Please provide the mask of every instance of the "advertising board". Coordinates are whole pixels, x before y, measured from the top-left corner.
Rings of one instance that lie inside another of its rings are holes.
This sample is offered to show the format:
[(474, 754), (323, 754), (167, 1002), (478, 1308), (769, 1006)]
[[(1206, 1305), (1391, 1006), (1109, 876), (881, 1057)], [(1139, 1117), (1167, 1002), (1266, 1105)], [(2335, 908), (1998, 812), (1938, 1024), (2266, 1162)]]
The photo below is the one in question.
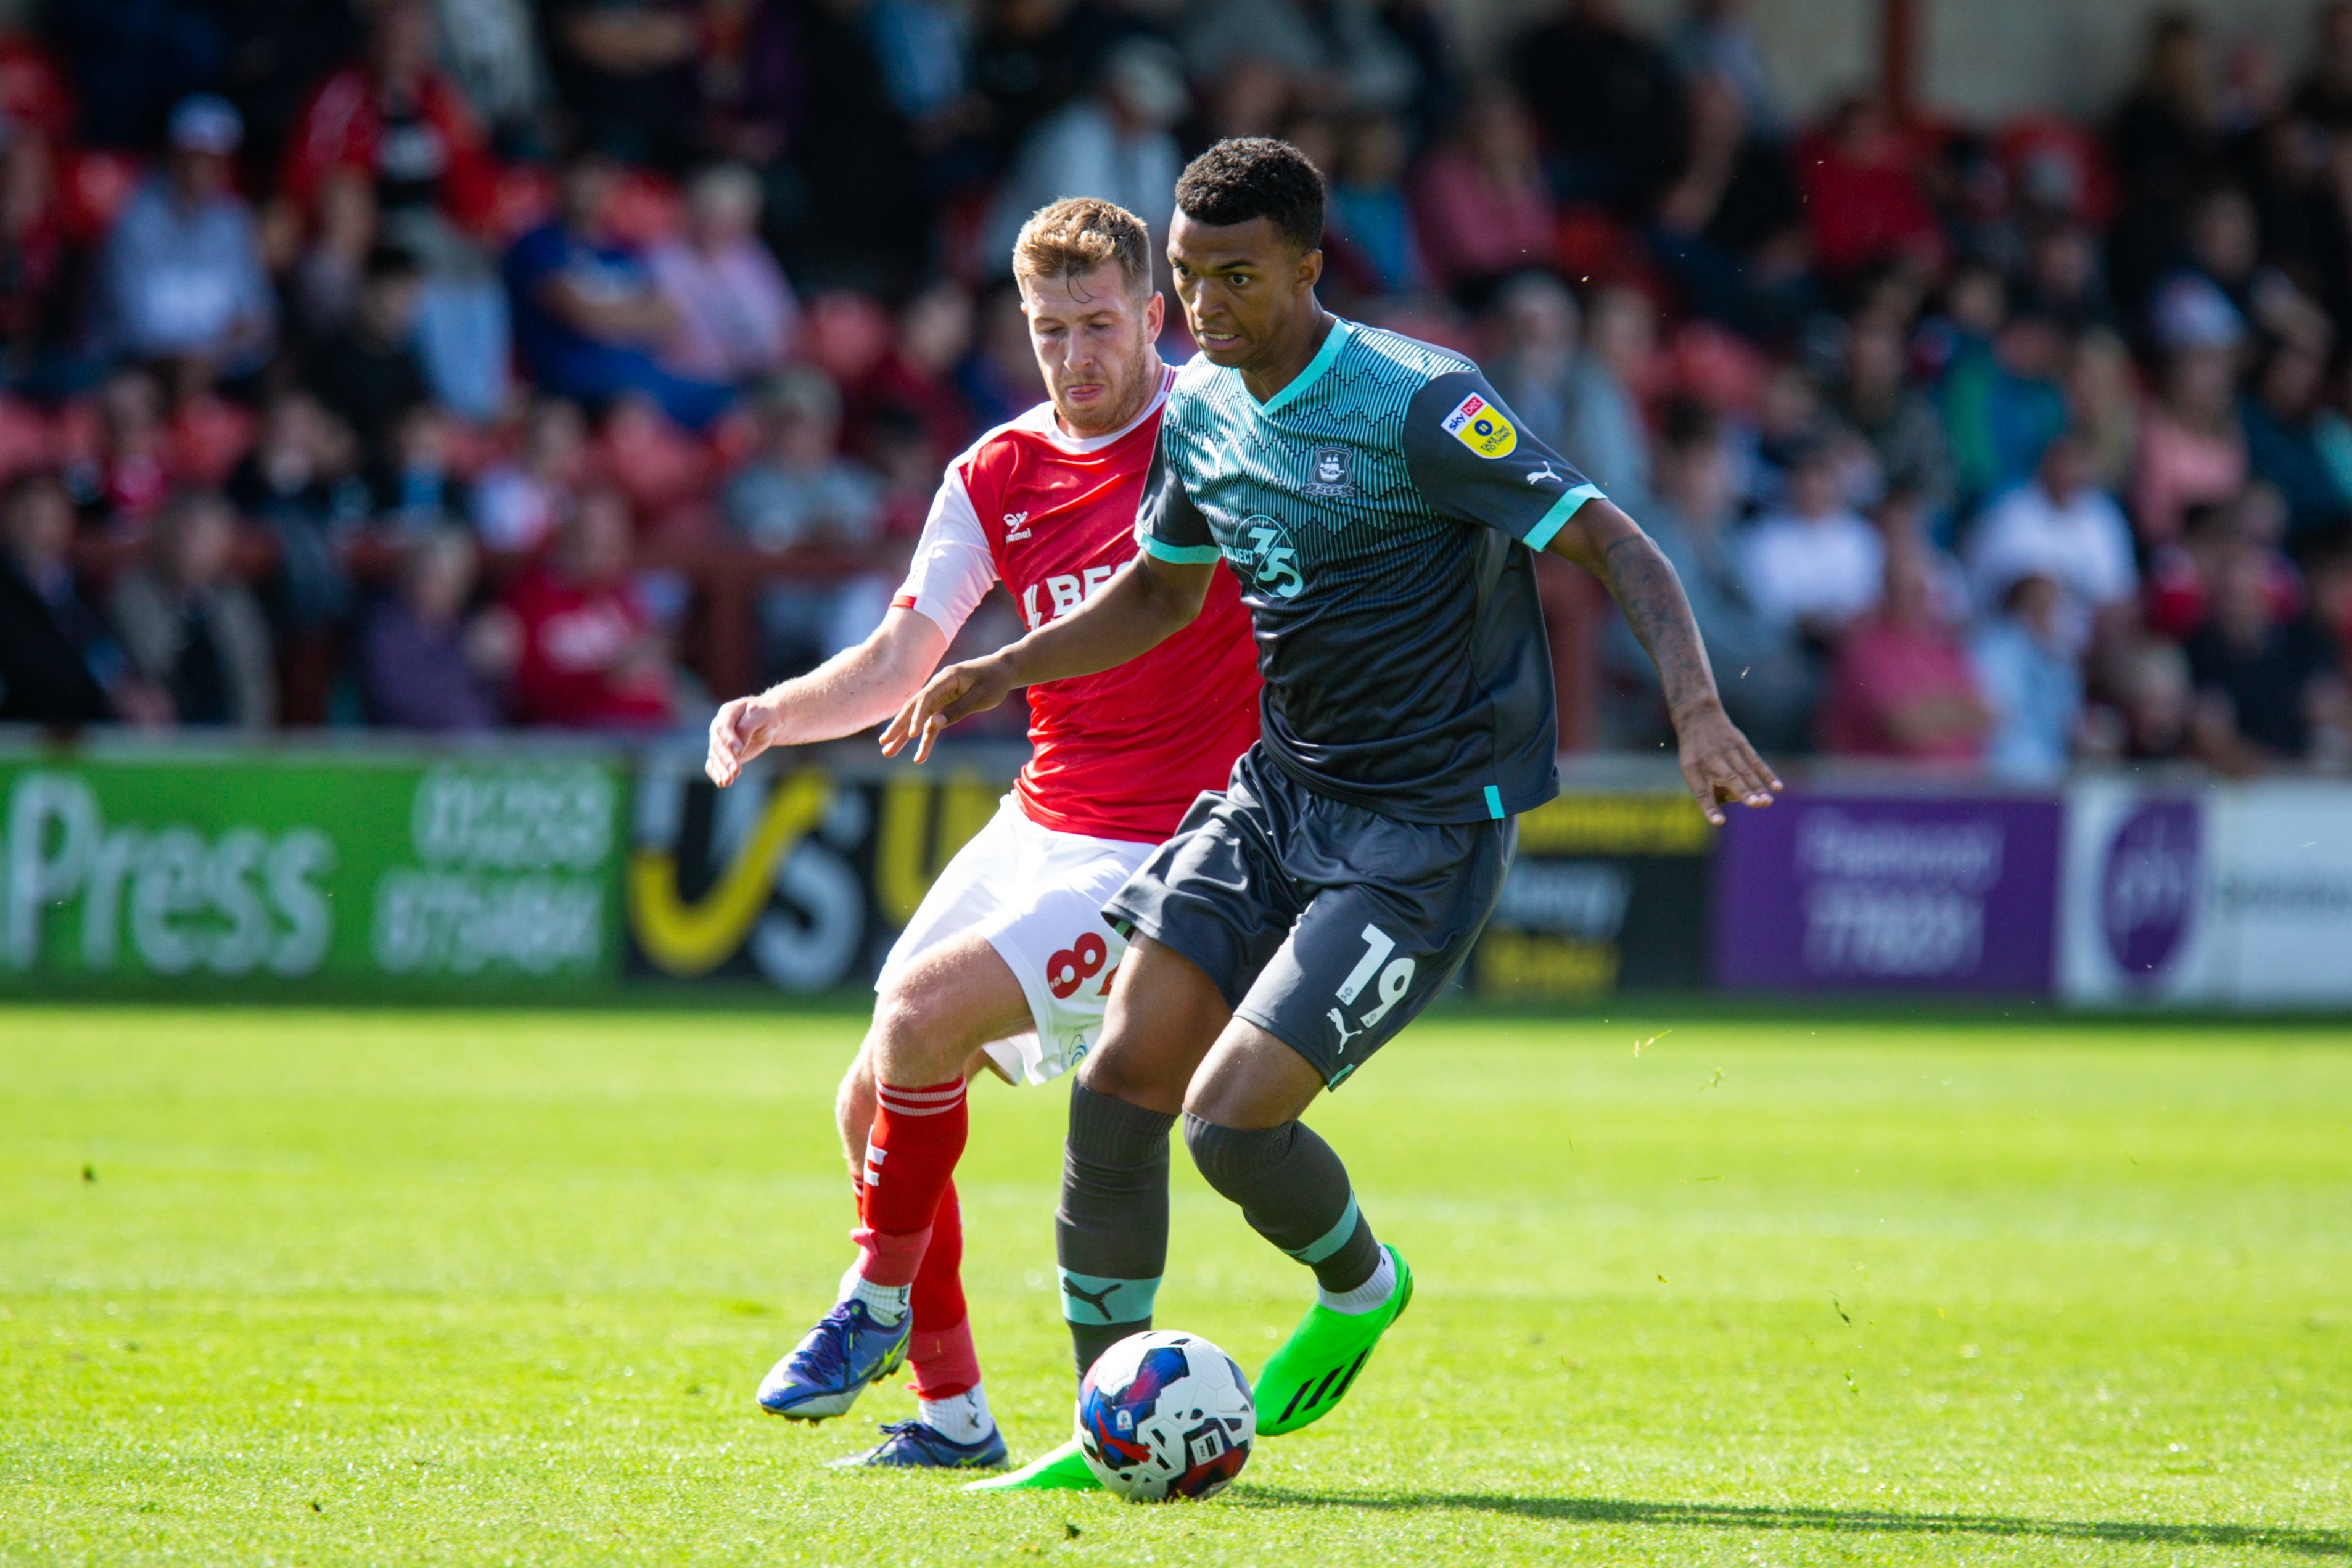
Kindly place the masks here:
[(1706, 983), (1707, 857), (1716, 834), (1687, 796), (1677, 792), (1571, 792), (1520, 817), (1518, 851), (1486, 931), (1473, 956), (1468, 974), (1472, 994), (1498, 1000), (1580, 1001), (1624, 992), (1697, 990)]
[(2062, 809), (2054, 800), (2021, 797), (1793, 792), (1765, 811), (1731, 811), (1716, 857), (1714, 976), (1718, 986), (1734, 990), (2038, 994), (2050, 992)]
[[(738, 982), (800, 995), (866, 984), (940, 871), (996, 810), (1018, 758), (982, 746), (911, 768), (825, 749), (763, 758), (734, 789), (712, 789), (692, 748), (658, 747), (628, 758), (521, 746), (481, 752), (396, 747), (48, 747), (0, 741), (0, 998), (102, 993), (187, 998), (598, 998), (633, 982)], [(1864, 783), (1798, 792), (1713, 831), (1686, 799), (1641, 777), (1598, 779), (1520, 819), (1519, 852), (1463, 982), (1473, 996), (1509, 1003), (1584, 1003), (1633, 991), (2058, 996), (2078, 1007), (2352, 1008), (2352, 786), (2320, 778), (2219, 784), (2194, 774), (2077, 779), (2061, 796), (1886, 791)]]
[(2339, 1008), (2352, 1003), (2352, 791), (2334, 780), (2283, 780), (2221, 786), (2097, 779), (2078, 781), (2069, 789), (2066, 868), (2060, 951), (2061, 990), (2069, 1002), (2082, 1006), (2149, 1005)]
[(274, 995), (331, 986), (377, 993), (565, 984), (614, 976), (618, 967), (617, 841), (624, 786), (616, 769), (597, 760), (494, 758), (438, 759), (167, 751), (143, 755), (29, 754), (0, 758), (0, 989), (98, 988), (126, 983), (144, 994), (187, 985)]
[(847, 770), (783, 759), (758, 764), (726, 791), (714, 789), (701, 776), (699, 755), (671, 752), (648, 756), (638, 775), (625, 878), (630, 973), (681, 980), (718, 977), (763, 982), (792, 993), (821, 991), (870, 978), (941, 867), (992, 816), (1012, 777), (1012, 767), (949, 763), (885, 769)]

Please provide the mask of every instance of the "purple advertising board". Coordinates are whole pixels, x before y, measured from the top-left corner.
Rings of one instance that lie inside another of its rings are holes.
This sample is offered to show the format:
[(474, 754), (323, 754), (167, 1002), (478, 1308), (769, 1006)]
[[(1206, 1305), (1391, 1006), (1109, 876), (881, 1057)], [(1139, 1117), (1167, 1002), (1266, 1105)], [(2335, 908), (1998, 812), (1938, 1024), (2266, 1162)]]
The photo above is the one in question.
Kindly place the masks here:
[(1733, 810), (1717, 843), (1714, 906), (1714, 969), (1717, 985), (1730, 989), (2046, 994), (2052, 991), (2062, 809), (2055, 800), (1844, 794), (1790, 795), (1765, 810)]

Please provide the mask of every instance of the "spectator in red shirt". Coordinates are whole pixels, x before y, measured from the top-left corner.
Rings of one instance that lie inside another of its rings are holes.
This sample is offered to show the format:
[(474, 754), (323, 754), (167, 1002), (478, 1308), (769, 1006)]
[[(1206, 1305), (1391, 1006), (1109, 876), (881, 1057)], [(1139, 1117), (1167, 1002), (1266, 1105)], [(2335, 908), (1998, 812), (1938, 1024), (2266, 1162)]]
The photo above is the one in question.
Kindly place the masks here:
[(1849, 277), (1873, 262), (1905, 256), (1932, 263), (1942, 252), (1941, 235), (1933, 213), (1913, 177), (1910, 142), (1889, 120), (1884, 105), (1874, 98), (1856, 95), (1841, 105), (1823, 130), (1809, 139), (1800, 156), (1801, 176), (1818, 266), (1831, 277)]
[(495, 173), (479, 130), (461, 94), (435, 65), (436, 43), (433, 13), (424, 0), (394, 0), (379, 13), (365, 55), (328, 78), (310, 98), (289, 141), (280, 184), (283, 195), (309, 213), (328, 176), (339, 170), (356, 170), (373, 180), (378, 207), (387, 216), (420, 210), (435, 210), (461, 228), (477, 232), (488, 224), (495, 199)]
[(575, 728), (643, 730), (667, 726), (674, 717), (671, 669), (662, 638), (629, 580), (631, 533), (626, 504), (616, 491), (589, 491), (562, 529), (547, 561), (518, 582), (507, 598), (520, 650), (512, 689), (516, 716), (522, 723)]
[(1422, 251), (1430, 272), (1446, 287), (1475, 287), (1547, 262), (1552, 246), (1553, 204), (1527, 112), (1507, 87), (1493, 83), (1472, 95), (1454, 139), (1429, 153), (1413, 183), (1413, 204)]
[(1967, 649), (1937, 614), (1936, 584), (1927, 555), (1915, 542), (1890, 542), (1883, 603), (1843, 636), (1830, 674), (1820, 725), (1824, 749), (1837, 756), (1966, 764), (1979, 761), (1994, 717), (1980, 693)]

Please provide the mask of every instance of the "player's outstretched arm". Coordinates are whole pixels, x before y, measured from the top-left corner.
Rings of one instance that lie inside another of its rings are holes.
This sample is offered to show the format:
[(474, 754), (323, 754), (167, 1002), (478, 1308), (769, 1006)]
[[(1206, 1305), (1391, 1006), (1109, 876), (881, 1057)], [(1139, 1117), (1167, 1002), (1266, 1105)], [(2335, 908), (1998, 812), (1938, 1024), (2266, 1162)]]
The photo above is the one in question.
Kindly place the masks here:
[(872, 635), (809, 673), (779, 685), (758, 695), (736, 698), (722, 706), (711, 723), (705, 772), (721, 788), (733, 782), (745, 764), (772, 747), (809, 743), (856, 733), (893, 716), (935, 668), (949, 644), (947, 635), (928, 616), (916, 610), (894, 606)]
[(1597, 497), (1585, 501), (1547, 548), (1589, 569), (1607, 585), (1659, 672), (1678, 739), (1681, 772), (1709, 821), (1723, 822), (1722, 803), (1737, 801), (1752, 808), (1769, 805), (1782, 784), (1725, 713), (1701, 637), (1673, 565), (1631, 517), (1609, 501)]
[(880, 737), (884, 754), (895, 756), (910, 739), (916, 742), (915, 761), (925, 761), (939, 733), (954, 721), (997, 706), (1015, 688), (1097, 673), (1136, 658), (1188, 624), (1200, 613), (1215, 564), (1172, 563), (1141, 553), (1075, 612), (1047, 622), (996, 653), (942, 670), (904, 705)]

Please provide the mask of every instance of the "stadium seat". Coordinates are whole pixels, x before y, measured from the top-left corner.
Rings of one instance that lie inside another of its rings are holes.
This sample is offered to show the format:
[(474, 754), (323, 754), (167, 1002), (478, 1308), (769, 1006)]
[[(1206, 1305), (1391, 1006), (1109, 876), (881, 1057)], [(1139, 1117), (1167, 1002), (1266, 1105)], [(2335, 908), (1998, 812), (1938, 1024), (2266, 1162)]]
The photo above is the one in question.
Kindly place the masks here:
[(251, 448), (257, 435), (258, 418), (249, 408), (210, 394), (189, 402), (173, 419), (172, 432), (174, 467), (186, 480), (205, 486), (222, 485)]
[(632, 398), (615, 404), (592, 443), (595, 459), (611, 481), (626, 496), (641, 520), (706, 493), (715, 477), (709, 451), (699, 441), (675, 424), (646, 401)]
[(614, 183), (606, 218), (615, 235), (626, 242), (642, 246), (651, 246), (674, 235), (678, 229), (683, 206), (675, 184), (650, 171), (632, 168), (624, 172)]
[(1751, 416), (1773, 362), (1750, 341), (1713, 322), (1696, 319), (1671, 331), (1663, 346), (1664, 380), (1667, 390), (1706, 403), (1722, 413)]
[(809, 302), (801, 338), (801, 353), (843, 386), (858, 386), (876, 369), (890, 348), (896, 329), (887, 309), (874, 297), (853, 290), (836, 289), (824, 292)]
[(2093, 228), (2103, 228), (2113, 216), (2117, 197), (2113, 178), (2095, 136), (2081, 126), (2052, 115), (2025, 115), (2009, 122), (1999, 134), (1995, 147), (2010, 175), (2012, 188), (2028, 199), (2044, 203), (2071, 194), (2070, 211)]
[(55, 62), (36, 41), (21, 34), (0, 34), (0, 114), (11, 127), (37, 132), (56, 145), (69, 140), (75, 128), (76, 108), (73, 97)]
[(1552, 265), (1578, 287), (1601, 287), (1626, 282), (1643, 287), (1664, 304), (1667, 295), (1645, 262), (1638, 236), (1605, 210), (1591, 204), (1577, 204), (1562, 209), (1554, 225)]
[(142, 163), (132, 155), (110, 149), (88, 149), (68, 154), (60, 184), (63, 221), (68, 235), (80, 243), (91, 243), (105, 233), (144, 173)]
[(37, 405), (21, 397), (0, 396), (0, 484), (7, 483), (24, 475), (56, 465), (60, 459), (58, 424)]
[(556, 210), (556, 183), (551, 172), (537, 165), (519, 164), (500, 169), (492, 202), (490, 230), (502, 241), (509, 241), (546, 222)]

